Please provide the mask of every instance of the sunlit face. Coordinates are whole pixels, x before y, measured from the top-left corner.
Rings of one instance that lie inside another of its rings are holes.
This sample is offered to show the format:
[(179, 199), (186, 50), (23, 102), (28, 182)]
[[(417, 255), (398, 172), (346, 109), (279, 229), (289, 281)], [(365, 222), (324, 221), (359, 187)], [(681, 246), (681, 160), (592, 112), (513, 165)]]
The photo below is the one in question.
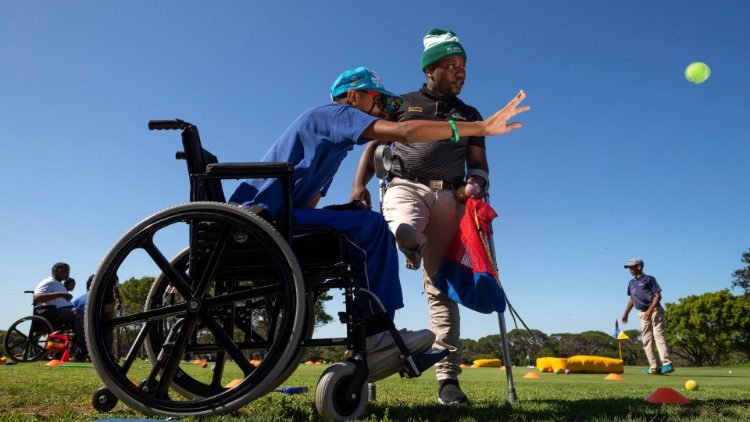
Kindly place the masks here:
[(370, 115), (380, 118), (385, 118), (385, 111), (382, 107), (381, 94), (374, 91), (357, 91), (356, 101), (353, 105), (358, 109)]
[(637, 265), (632, 266), (628, 267), (628, 269), (632, 276), (635, 278), (642, 274), (642, 267)]
[(458, 55), (446, 57), (431, 65), (426, 69), (427, 75), (431, 82), (431, 89), (439, 93), (446, 95), (459, 95), (465, 81), (466, 73), (465, 65), (466, 61), (463, 57)]
[(70, 269), (67, 267), (62, 267), (55, 269), (54, 276), (55, 279), (59, 281), (67, 280), (69, 277), (70, 273)]

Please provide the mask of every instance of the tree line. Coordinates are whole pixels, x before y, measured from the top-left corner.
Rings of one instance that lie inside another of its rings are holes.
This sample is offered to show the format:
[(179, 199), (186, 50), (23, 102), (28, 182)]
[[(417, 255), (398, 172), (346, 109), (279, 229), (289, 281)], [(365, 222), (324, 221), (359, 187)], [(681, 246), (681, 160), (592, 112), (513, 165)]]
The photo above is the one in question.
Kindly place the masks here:
[[(744, 267), (734, 271), (730, 288), (739, 288), (743, 292), (735, 295), (728, 289), (680, 298), (677, 303), (665, 303), (665, 336), (677, 365), (710, 366), (750, 362), (750, 248), (741, 255)], [(618, 343), (613, 334), (596, 331), (588, 331), (580, 333), (559, 333), (547, 334), (535, 329), (525, 330), (515, 329), (508, 332), (508, 338), (512, 364), (519, 366), (534, 365), (538, 356), (569, 357), (575, 355), (594, 355), (608, 357), (620, 357), (620, 350), (625, 365), (643, 365), (647, 364), (641, 345), (639, 330), (624, 330), (630, 339)], [(154, 280), (153, 276), (127, 279), (120, 287), (124, 314), (133, 314), (141, 311)], [(462, 339), (462, 361), (467, 364), (481, 358), (503, 358), (500, 334), (486, 336), (477, 340)], [(321, 347), (308, 349), (301, 359), (330, 362), (341, 360), (343, 355), (342, 347)], [(117, 332), (117, 353), (123, 355), (130, 347), (140, 327), (124, 327)], [(317, 325), (322, 325), (334, 319), (324, 311), (324, 302), (333, 298), (326, 294), (317, 302), (313, 313)]]

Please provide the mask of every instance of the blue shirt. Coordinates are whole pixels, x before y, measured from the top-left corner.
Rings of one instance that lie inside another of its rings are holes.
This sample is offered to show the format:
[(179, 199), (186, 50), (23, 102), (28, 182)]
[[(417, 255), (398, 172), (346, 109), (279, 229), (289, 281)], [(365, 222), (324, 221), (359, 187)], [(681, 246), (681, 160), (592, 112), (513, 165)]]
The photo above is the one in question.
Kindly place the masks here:
[[(320, 192), (324, 197), (343, 159), (354, 146), (364, 144), (369, 140), (361, 138), (363, 133), (377, 118), (369, 115), (351, 106), (332, 103), (307, 110), (296, 119), (279, 137), (262, 159), (263, 162), (288, 162), (293, 164), (292, 208), (305, 208)], [(261, 204), (275, 217), (283, 205), (283, 191), (281, 182), (277, 179), (249, 179), (242, 182), (230, 198), (229, 202), (249, 206)]]
[(652, 302), (655, 294), (661, 292), (661, 289), (655, 278), (649, 275), (641, 274), (640, 277), (630, 280), (627, 291), (627, 293), (631, 298), (636, 309), (640, 311), (646, 311)]
[(81, 311), (85, 310), (86, 305), (88, 297), (88, 292), (73, 300), (72, 304), (76, 309), (80, 309)]

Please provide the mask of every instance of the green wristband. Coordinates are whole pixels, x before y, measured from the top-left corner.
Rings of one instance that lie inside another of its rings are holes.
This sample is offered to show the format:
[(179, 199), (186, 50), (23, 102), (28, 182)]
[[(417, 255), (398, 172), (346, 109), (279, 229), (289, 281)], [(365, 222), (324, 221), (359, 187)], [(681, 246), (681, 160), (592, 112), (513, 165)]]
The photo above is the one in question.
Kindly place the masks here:
[(452, 120), (448, 120), (448, 122), (452, 130), (453, 134), (452, 138), (450, 140), (451, 143), (456, 143), (460, 141), (460, 138), (458, 130), (454, 121)]

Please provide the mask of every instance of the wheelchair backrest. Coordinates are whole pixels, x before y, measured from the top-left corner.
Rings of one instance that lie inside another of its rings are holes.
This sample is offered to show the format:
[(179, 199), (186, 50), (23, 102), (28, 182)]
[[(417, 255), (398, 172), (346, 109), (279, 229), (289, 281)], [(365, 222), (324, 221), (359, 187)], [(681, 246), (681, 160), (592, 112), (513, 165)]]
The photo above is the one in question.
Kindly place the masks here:
[(202, 147), (197, 127), (189, 123), (184, 129), (182, 133), (182, 140), (184, 151), (176, 154), (176, 158), (186, 160), (188, 172), (190, 179), (190, 202), (201, 201), (226, 202), (220, 179), (210, 179), (194, 177), (196, 175), (205, 174), (208, 164), (218, 163), (217, 157)]

